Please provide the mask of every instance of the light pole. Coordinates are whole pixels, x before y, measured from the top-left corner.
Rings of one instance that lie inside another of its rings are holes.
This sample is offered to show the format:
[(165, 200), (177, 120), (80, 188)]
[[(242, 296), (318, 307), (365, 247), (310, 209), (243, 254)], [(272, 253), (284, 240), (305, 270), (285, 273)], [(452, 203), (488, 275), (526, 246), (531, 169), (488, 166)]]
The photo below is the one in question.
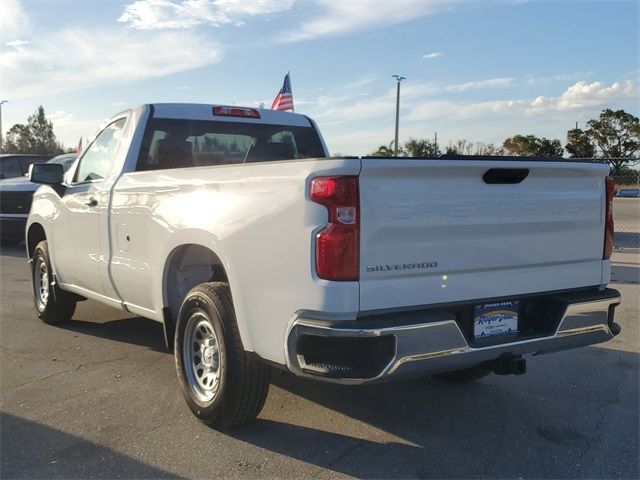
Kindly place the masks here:
[(397, 157), (398, 155), (399, 127), (399, 117), (400, 95), (400, 82), (406, 78), (399, 75), (392, 75), (393, 78), (396, 78), (397, 82), (397, 87), (396, 110), (395, 134), (394, 151), (394, 156)]
[(3, 136), (2, 131), (3, 133), (2, 126), (2, 105), (9, 102), (6, 100), (0, 100), (0, 153), (2, 153), (3, 149)]

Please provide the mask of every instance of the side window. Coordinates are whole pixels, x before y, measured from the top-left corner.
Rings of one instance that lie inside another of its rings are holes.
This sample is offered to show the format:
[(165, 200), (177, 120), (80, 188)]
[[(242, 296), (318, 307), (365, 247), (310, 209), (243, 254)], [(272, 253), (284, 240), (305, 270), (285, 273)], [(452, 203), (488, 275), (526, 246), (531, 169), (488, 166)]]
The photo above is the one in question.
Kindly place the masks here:
[(22, 172), (18, 160), (14, 158), (5, 158), (0, 160), (0, 179), (18, 177), (22, 175)]
[(82, 157), (75, 173), (74, 182), (84, 182), (102, 179), (106, 177), (110, 174), (125, 123), (127, 119), (121, 119), (112, 123), (101, 132), (90, 146)]

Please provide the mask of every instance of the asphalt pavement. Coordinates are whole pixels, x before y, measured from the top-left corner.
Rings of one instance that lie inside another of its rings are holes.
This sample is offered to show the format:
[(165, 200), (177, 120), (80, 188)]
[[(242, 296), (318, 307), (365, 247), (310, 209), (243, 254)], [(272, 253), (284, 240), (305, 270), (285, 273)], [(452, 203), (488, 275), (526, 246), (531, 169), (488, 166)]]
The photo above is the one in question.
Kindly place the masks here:
[(529, 358), (527, 375), (502, 377), (492, 375), (470, 385), (452, 385), (430, 378), (364, 387), (346, 387), (303, 381), (276, 372), (265, 408), (255, 423), (222, 433), (200, 424), (187, 409), (178, 390), (172, 356), (164, 351), (160, 325), (146, 319), (132, 317), (90, 301), (80, 303), (72, 322), (57, 328), (40, 323), (33, 311), (28, 267), (19, 248), (0, 250), (0, 394), (2, 417), (0, 427), (0, 478), (330, 478), (346, 476), (376, 478), (639, 478), (640, 253), (624, 249), (614, 253), (614, 286), (624, 294), (616, 316), (623, 333), (606, 344)]

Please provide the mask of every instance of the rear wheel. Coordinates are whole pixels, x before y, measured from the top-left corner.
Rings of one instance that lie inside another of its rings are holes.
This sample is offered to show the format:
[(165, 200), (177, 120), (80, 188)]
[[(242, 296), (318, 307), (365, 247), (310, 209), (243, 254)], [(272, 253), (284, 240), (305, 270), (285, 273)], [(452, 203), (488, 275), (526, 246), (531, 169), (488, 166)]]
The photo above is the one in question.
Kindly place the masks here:
[(481, 363), (472, 367), (455, 371), (437, 374), (433, 376), (441, 380), (454, 383), (464, 383), (478, 380), (490, 374), (492, 369), (486, 364)]
[(76, 307), (76, 301), (69, 295), (56, 288), (53, 282), (53, 277), (48, 252), (48, 246), (47, 241), (41, 241), (36, 247), (32, 264), (32, 278), (34, 298), (34, 302), (38, 316), (43, 322), (53, 325), (68, 321), (72, 318)]
[(248, 356), (243, 348), (236, 322), (229, 285), (225, 283), (215, 282), (200, 285), (191, 290), (185, 299), (179, 313), (174, 344), (174, 351), (178, 378), (184, 398), (192, 411), (201, 421), (215, 428), (225, 428), (249, 422), (259, 414), (265, 402), (269, 387), (269, 367)]

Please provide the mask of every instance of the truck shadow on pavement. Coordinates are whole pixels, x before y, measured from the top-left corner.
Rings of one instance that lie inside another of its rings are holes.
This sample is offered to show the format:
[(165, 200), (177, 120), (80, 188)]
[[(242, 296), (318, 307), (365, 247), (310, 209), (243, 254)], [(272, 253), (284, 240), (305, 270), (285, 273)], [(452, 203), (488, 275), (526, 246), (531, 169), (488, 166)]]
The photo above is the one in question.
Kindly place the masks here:
[(0, 478), (6, 479), (37, 478), (177, 478), (176, 475), (140, 462), (110, 449), (55, 429), (15, 416), (2, 412), (0, 416), (1, 429), (0, 438), (2, 446), (2, 456), (0, 470)]
[(488, 377), (473, 384), (448, 384), (432, 377), (389, 384), (351, 387), (300, 380), (286, 374), (275, 374), (272, 385), (307, 401), (293, 403), (305, 414), (276, 415), (276, 419), (262, 420), (232, 432), (233, 437), (271, 451), (353, 476), (371, 478), (533, 478), (633, 478), (638, 470), (638, 354), (590, 347), (578, 352), (541, 361), (524, 377)]
[(102, 322), (96, 322), (77, 319), (75, 315), (72, 321), (59, 325), (59, 328), (78, 333), (106, 339), (113, 341), (146, 347), (154, 351), (165, 353), (169, 353), (165, 347), (164, 342), (164, 335), (161, 323), (141, 317), (128, 318), (113, 320)]

